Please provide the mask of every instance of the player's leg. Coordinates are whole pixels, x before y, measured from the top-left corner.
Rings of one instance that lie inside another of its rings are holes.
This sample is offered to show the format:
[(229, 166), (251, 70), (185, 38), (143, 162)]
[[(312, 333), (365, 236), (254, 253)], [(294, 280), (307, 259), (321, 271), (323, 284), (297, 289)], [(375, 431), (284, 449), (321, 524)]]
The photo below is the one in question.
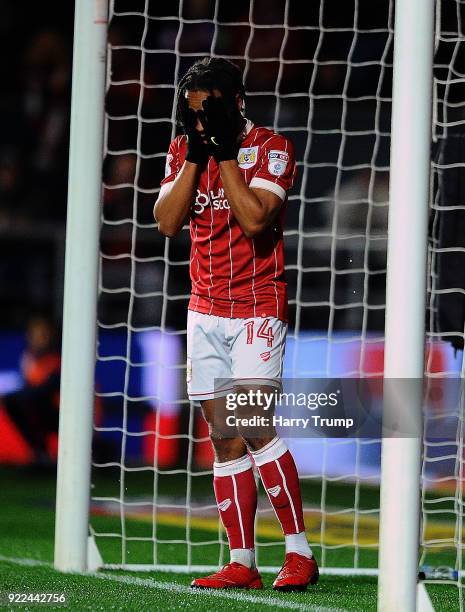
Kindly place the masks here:
[(254, 461), (259, 471), (262, 482), (282, 528), (286, 541), (286, 552), (296, 552), (310, 558), (312, 553), (306, 539), (299, 480), (296, 466), (293, 458), (285, 442), (276, 435), (271, 441), (264, 444), (265, 440), (248, 438), (247, 445), (251, 448)]
[(208, 588), (231, 586), (236, 587), (261, 588), (261, 581), (255, 566), (254, 535), (254, 527), (257, 504), (257, 492), (253, 469), (253, 464), (244, 442), (234, 427), (225, 428), (226, 406), (225, 397), (201, 401), (204, 416), (207, 420), (215, 456), (213, 468), (214, 474), (214, 490), (219, 514), (227, 535), (230, 549), (230, 563), (217, 573), (206, 578), (196, 580), (194, 586), (201, 586)]
[(190, 586), (198, 588), (262, 588), (261, 579), (255, 567), (254, 542), (254, 524), (257, 501), (257, 493), (253, 470), (253, 465), (244, 442), (238, 435), (237, 430), (224, 427), (227, 411), (224, 397), (215, 397), (214, 379), (231, 378), (230, 359), (224, 339), (224, 319), (189, 312), (188, 323), (188, 389), (190, 398), (199, 400), (208, 426), (215, 455), (214, 468), (214, 490), (220, 516), (228, 537), (230, 548), (230, 563), (211, 576), (195, 579)]
[[(277, 436), (271, 420), (267, 420), (267, 425), (254, 430), (249, 427), (240, 428), (239, 432), (245, 440), (250, 450), (271, 504), (281, 525), (285, 537), (286, 551), (285, 563), (273, 586), (277, 589), (288, 590), (301, 589), (318, 580), (318, 569), (306, 537), (298, 472), (293, 458), (284, 441)], [(265, 330), (263, 326), (263, 321), (255, 318), (253, 327), (262, 330), (261, 334), (251, 334), (250, 320), (243, 322), (241, 326), (237, 325), (237, 334), (234, 341), (232, 354), (234, 378), (261, 380), (269, 384), (261, 387), (262, 393), (267, 393), (271, 400), (273, 393), (273, 387), (280, 384), (286, 329), (284, 323), (276, 319), (269, 319)], [(259, 417), (265, 414), (272, 416), (272, 407), (265, 412), (256, 404), (255, 409)], [(259, 387), (255, 385), (250, 387), (255, 393)], [(248, 415), (252, 416), (251, 407), (248, 407)]]
[(247, 438), (247, 444), (252, 449), (252, 455), (271, 504), (281, 525), (285, 539), (286, 556), (284, 564), (272, 587), (278, 590), (298, 590), (305, 589), (308, 584), (315, 584), (318, 580), (318, 568), (307, 540), (304, 521), (299, 479), (297, 469), (293, 458), (284, 441), (276, 435), (271, 441), (263, 444), (263, 440)]

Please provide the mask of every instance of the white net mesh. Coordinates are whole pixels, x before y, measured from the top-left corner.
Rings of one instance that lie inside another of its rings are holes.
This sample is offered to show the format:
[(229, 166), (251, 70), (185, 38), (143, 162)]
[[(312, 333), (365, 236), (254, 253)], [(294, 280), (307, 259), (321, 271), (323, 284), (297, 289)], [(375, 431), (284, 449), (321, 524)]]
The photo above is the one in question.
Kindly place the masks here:
[[(462, 558), (463, 552), (463, 412), (465, 404), (464, 392), (463, 325), (465, 245), (462, 237), (465, 220), (462, 185), (465, 160), (464, 154), (465, 114), (464, 96), (465, 90), (465, 50), (463, 34), (465, 4), (459, 0), (443, 0), (436, 5), (436, 39), (434, 73), (433, 154), (431, 170), (430, 264), (431, 271), (429, 287), (428, 347), (426, 365), (428, 388), (432, 406), (426, 415), (423, 466), (423, 493), (422, 498), (423, 522), (421, 538), (422, 549), (421, 564), (433, 566), (450, 566), (450, 571), (439, 572), (441, 578), (459, 587), (458, 609), (463, 610)], [(446, 422), (449, 426), (444, 428), (437, 425)]]
[[(187, 401), (185, 385), (185, 325), (189, 286), (189, 235), (186, 227), (175, 240), (165, 240), (154, 228), (152, 213), (169, 143), (175, 132), (173, 103), (176, 83), (194, 60), (207, 54), (233, 59), (244, 71), (247, 117), (292, 139), (296, 150), (299, 177), (290, 195), (285, 237), (290, 305), (290, 332), (286, 352), (285, 377), (378, 376), (382, 375), (386, 261), (393, 29), (393, 2), (360, 0), (305, 3), (294, 0), (235, 2), (178, 1), (165, 6), (158, 2), (114, 0), (111, 17), (105, 151), (97, 376), (100, 407), (96, 424), (92, 528), (106, 564), (214, 566), (227, 558), (225, 536), (220, 529), (211, 484), (211, 451), (205, 426), (196, 408)], [(289, 440), (301, 475), (309, 541), (323, 568), (371, 569), (377, 567), (380, 440), (311, 440)], [(426, 444), (423, 544), (442, 550), (445, 565), (458, 564), (461, 550), (461, 431), (454, 449)], [(267, 500), (260, 498), (257, 530), (259, 565), (277, 566), (282, 558), (282, 537)], [(436, 493), (433, 485), (442, 479), (435, 459), (427, 459), (430, 448), (449, 457), (454, 484), (446, 498)], [(446, 94), (448, 85), (436, 90), (444, 103), (436, 125), (455, 124), (462, 108)], [(456, 18), (454, 31), (437, 38), (441, 44), (460, 46)], [(439, 498), (453, 509), (453, 515), (434, 517)], [(444, 60), (445, 80), (456, 82), (450, 59)], [(452, 353), (438, 341), (436, 354), (441, 354), (443, 365)], [(434, 539), (436, 529), (452, 529), (450, 538)]]

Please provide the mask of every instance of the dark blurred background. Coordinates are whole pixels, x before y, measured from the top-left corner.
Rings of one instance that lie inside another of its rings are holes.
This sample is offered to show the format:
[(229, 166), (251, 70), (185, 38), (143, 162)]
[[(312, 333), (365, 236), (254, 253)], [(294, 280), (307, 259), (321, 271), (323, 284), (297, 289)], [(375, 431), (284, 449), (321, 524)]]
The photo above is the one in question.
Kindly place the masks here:
[[(385, 242), (387, 211), (392, 38), (390, 2), (337, 2), (330, 0), (320, 3), (292, 1), (218, 2), (203, 0), (166, 4), (117, 0), (110, 30), (111, 85), (107, 95), (108, 138), (104, 177), (106, 186), (102, 236), (103, 268), (99, 321), (110, 326), (126, 318), (128, 311), (134, 327), (149, 325), (183, 328), (187, 303), (189, 244), (188, 231), (165, 247), (165, 239), (153, 231), (152, 206), (163, 171), (167, 147), (176, 130), (172, 124), (174, 85), (195, 59), (210, 52), (232, 59), (243, 69), (247, 94), (246, 115), (256, 123), (272, 127), (294, 140), (299, 168), (298, 179), (290, 195), (286, 247), (291, 304), (291, 327), (296, 323), (302, 329), (355, 329), (382, 330), (384, 322)], [(116, 292), (116, 288), (129, 287), (131, 275), (138, 292)], [(131, 267), (130, 251), (139, 258)]]
[[(187, 265), (173, 265), (188, 260), (188, 243), (186, 231), (165, 250), (165, 241), (153, 228), (152, 207), (164, 169), (165, 153), (176, 128), (172, 122), (174, 84), (196, 58), (212, 52), (233, 59), (244, 71), (247, 94), (247, 117), (293, 138), (300, 168), (289, 206), (287, 251), (291, 302), (298, 305), (300, 327), (326, 329), (332, 307), (334, 329), (358, 328), (365, 307), (368, 313), (367, 329), (381, 330), (384, 322), (384, 257), (387, 210), (393, 14), (389, 0), (361, 0), (310, 2), (275, 0), (235, 1), (191, 0), (166, 4), (144, 0), (115, 0), (109, 35), (110, 81), (108, 85), (102, 245), (103, 262), (101, 318), (111, 323), (127, 317), (129, 296), (112, 292), (115, 287), (131, 287), (130, 275), (140, 294), (156, 294), (133, 300), (134, 324), (157, 326), (161, 324), (183, 327), (179, 320), (188, 299), (173, 299), (188, 293)], [(72, 57), (73, 3), (30, 5), (26, 17), (14, 0), (4, 0), (0, 7), (1, 82), (0, 115), (0, 282), (2, 289), (0, 316), (2, 328), (23, 328), (32, 311), (39, 310), (60, 319), (62, 291)], [(456, 30), (455, 0), (442, 2), (442, 28)], [(454, 46), (441, 45), (437, 54), (437, 74), (445, 78)], [(462, 48), (454, 58), (456, 75), (464, 64)], [(162, 281), (170, 307), (162, 314)], [(167, 273), (166, 256), (172, 265)], [(297, 255), (299, 238), (303, 250)]]
[(66, 216), (67, 170), (73, 27), (73, 7), (68, 3), (41, 6), (33, 2), (27, 10), (11, 0), (6, 0), (0, 4), (0, 76), (2, 87), (0, 102), (0, 281), (1, 288), (0, 317), (2, 328), (23, 328), (33, 310), (42, 310), (58, 316), (61, 308), (63, 261), (63, 232)]
[[(250, 15), (250, 2), (215, 2), (208, 0), (185, 1), (178, 21), (179, 4), (116, 0), (109, 34), (111, 79), (107, 95), (107, 132), (102, 247), (104, 258), (100, 319), (110, 323), (127, 318), (129, 296), (110, 292), (114, 287), (129, 287), (131, 273), (142, 293), (158, 294), (133, 300), (134, 325), (160, 325), (163, 310), (160, 290), (164, 279), (169, 298), (188, 293), (187, 265), (180, 265), (167, 277), (163, 260), (164, 240), (153, 230), (152, 207), (163, 171), (165, 153), (174, 130), (171, 118), (175, 82), (198, 56), (213, 53), (231, 58), (244, 69), (247, 94), (247, 115), (256, 123), (274, 127), (293, 139), (299, 163), (299, 178), (293, 190), (288, 219), (288, 256), (291, 298), (302, 303), (328, 302), (332, 259), (336, 282), (332, 298), (337, 306), (335, 328), (356, 327), (363, 309), (347, 302), (347, 286), (363, 284), (361, 268), (366, 249), (369, 262), (370, 303), (381, 304), (384, 279), (383, 243), (377, 240), (364, 241), (369, 195), (382, 206), (386, 203), (389, 138), (392, 36), (388, 0), (358, 2), (358, 13), (354, 18), (354, 2), (335, 2), (311, 3), (256, 0)], [(73, 10), (71, 3), (30, 7), (26, 21), (16, 2), (5, 0), (0, 7), (2, 92), (1, 103), (2, 138), (0, 148), (1, 320), (4, 327), (23, 327), (32, 310), (40, 310), (60, 319), (62, 288), (72, 50)], [(299, 309), (300, 326), (324, 329), (328, 324), (330, 306)], [(169, 257), (178, 263), (188, 260), (188, 241), (186, 232), (169, 247)], [(179, 326), (187, 300), (171, 300), (163, 324)], [(341, 208), (337, 226), (333, 226), (336, 182), (353, 203)], [(301, 262), (297, 262), (298, 235), (304, 232), (320, 234), (305, 241)], [(384, 232), (385, 216), (376, 206), (372, 233)], [(369, 327), (381, 329), (384, 313), (369, 309)], [(121, 255), (132, 251), (139, 259), (135, 265)], [(299, 266), (301, 295), (295, 296)], [(338, 239), (348, 232), (355, 236)]]
[[(175, 133), (173, 106), (176, 82), (197, 58), (211, 54), (227, 57), (243, 68), (246, 91), (246, 115), (255, 123), (271, 127), (294, 141), (299, 175), (290, 195), (286, 231), (286, 250), (290, 303), (290, 327), (307, 340), (319, 334), (327, 343), (352, 336), (356, 343), (370, 335), (374, 352), (361, 361), (359, 348), (346, 344), (348, 353), (337, 358), (341, 371), (380, 371), (382, 363), (382, 338), (384, 321), (393, 35), (393, 3), (388, 0), (325, 0), (317, 3), (298, 0), (189, 0), (164, 3), (154, 0), (114, 0), (109, 36), (102, 202), (101, 271), (98, 312), (99, 339), (97, 375), (100, 402), (113, 403), (115, 419), (100, 417), (106, 427), (119, 426), (130, 405), (134, 418), (147, 419), (147, 396), (151, 409), (185, 402), (185, 389), (179, 377), (166, 384), (169, 370), (180, 374), (185, 359), (181, 333), (185, 328), (189, 286), (189, 232), (185, 230), (175, 239), (167, 242), (155, 229), (152, 210), (164, 172), (166, 150)], [(74, 3), (31, 3), (27, 9), (12, 0), (0, 2), (0, 125), (0, 395), (21, 390), (27, 377), (20, 365), (27, 356), (56, 365), (62, 308)], [(442, 40), (437, 49), (438, 101), (443, 98), (452, 75), (465, 73), (463, 51)], [(442, 29), (457, 38), (456, 0), (442, 0)], [(464, 113), (454, 102), (463, 99), (463, 81), (448, 87), (448, 122)], [(322, 353), (303, 354), (296, 362), (306, 372), (311, 362), (320, 373), (328, 361)], [(34, 325), (47, 329), (53, 343), (31, 343)], [(438, 102), (435, 126), (440, 133), (444, 110)], [(161, 401), (158, 388), (164, 385), (175, 390)], [(148, 371), (151, 362), (161, 362), (160, 372)], [(146, 421), (133, 426), (138, 430), (149, 427)], [(146, 452), (153, 455), (153, 443)]]

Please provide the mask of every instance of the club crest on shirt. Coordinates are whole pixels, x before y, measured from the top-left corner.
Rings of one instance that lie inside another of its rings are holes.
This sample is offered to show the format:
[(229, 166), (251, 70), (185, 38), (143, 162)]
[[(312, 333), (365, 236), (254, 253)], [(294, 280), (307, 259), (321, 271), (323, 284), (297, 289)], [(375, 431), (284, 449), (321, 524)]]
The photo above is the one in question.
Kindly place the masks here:
[(283, 175), (286, 169), (289, 160), (289, 156), (286, 152), (278, 150), (271, 150), (268, 154), (268, 170), (271, 174), (275, 176), (279, 176)]
[(171, 163), (173, 160), (173, 156), (172, 154), (168, 154), (166, 158), (165, 169), (165, 177), (169, 176), (172, 172), (171, 167)]
[(241, 148), (239, 149), (237, 161), (241, 169), (246, 169), (250, 168), (256, 164), (258, 157), (258, 146), (253, 146), (255, 147)]

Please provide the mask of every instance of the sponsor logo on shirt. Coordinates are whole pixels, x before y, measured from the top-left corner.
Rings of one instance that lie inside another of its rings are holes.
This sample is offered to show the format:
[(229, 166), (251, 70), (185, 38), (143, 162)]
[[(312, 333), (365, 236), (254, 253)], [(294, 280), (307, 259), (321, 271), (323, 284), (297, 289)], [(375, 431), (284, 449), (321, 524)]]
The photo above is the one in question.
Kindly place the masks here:
[(238, 154), (237, 161), (240, 168), (245, 170), (252, 167), (256, 164), (258, 157), (258, 145), (253, 147), (245, 148), (240, 148)]
[(195, 214), (199, 215), (203, 213), (206, 207), (211, 205), (214, 210), (221, 210), (226, 209), (227, 211), (230, 207), (227, 198), (225, 198), (224, 190), (223, 188), (219, 188), (216, 194), (212, 189), (208, 193), (204, 193), (197, 189), (196, 199), (193, 205), (194, 211)]
[(283, 175), (286, 169), (289, 160), (289, 156), (286, 152), (278, 150), (271, 150), (268, 154), (268, 169), (271, 174), (275, 176), (279, 176)]
[(171, 163), (173, 160), (173, 156), (172, 154), (168, 154), (166, 158), (165, 169), (165, 177), (169, 176), (172, 172), (171, 167)]

